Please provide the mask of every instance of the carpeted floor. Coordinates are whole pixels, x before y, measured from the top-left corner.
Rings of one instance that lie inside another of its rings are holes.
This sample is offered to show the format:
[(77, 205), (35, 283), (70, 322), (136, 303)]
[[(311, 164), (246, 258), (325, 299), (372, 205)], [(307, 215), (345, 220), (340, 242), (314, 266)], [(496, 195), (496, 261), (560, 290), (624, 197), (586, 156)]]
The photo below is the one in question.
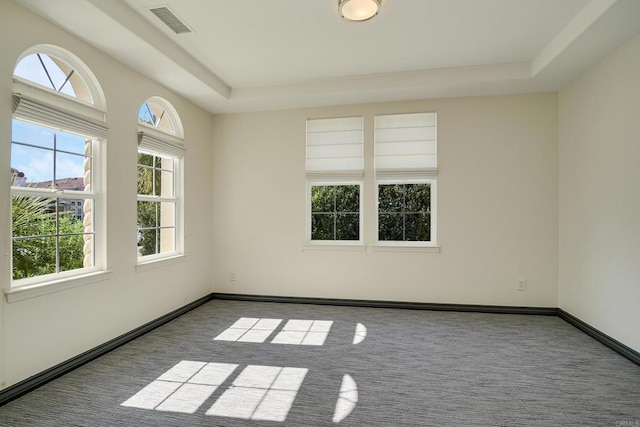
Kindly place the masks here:
[[(640, 427), (640, 368), (556, 317), (443, 312), (227, 301), (212, 301), (132, 342), (0, 408), (0, 426), (459, 426), (591, 426)], [(325, 322), (288, 322), (293, 319)], [(362, 342), (354, 344), (354, 335), (363, 338)], [(282, 319), (261, 322), (257, 319)]]

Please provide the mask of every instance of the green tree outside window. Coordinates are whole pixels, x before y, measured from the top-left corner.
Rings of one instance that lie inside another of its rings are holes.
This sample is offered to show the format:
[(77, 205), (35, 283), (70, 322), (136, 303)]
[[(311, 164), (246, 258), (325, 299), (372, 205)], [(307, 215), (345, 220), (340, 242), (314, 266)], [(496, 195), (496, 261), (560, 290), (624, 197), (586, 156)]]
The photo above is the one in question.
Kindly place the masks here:
[(360, 185), (338, 185), (330, 186), (322, 185), (311, 187), (311, 240), (320, 240), (356, 241), (360, 239)]
[(423, 183), (421, 184), (380, 184), (378, 191), (378, 241), (431, 241), (430, 229), (431, 215), (431, 184)]

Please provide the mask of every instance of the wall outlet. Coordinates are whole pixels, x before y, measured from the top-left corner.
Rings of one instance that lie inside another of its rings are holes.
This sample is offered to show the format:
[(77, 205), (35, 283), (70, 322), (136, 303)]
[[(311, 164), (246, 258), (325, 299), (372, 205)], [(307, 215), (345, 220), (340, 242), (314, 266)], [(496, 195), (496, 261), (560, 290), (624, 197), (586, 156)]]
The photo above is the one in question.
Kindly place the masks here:
[(518, 279), (517, 282), (517, 290), (520, 291), (525, 291), (527, 287), (527, 284), (525, 279)]
[(233, 282), (234, 281), (236, 281), (236, 276), (235, 272), (230, 272), (229, 275), (229, 280)]

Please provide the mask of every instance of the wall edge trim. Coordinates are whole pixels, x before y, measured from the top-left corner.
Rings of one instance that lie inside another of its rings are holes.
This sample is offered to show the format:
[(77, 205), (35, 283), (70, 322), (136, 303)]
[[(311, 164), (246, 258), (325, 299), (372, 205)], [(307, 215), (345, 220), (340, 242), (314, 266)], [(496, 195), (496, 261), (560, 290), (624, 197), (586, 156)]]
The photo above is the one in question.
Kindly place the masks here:
[(117, 348), (135, 339), (140, 337), (156, 328), (165, 324), (211, 300), (211, 295), (207, 295), (140, 326), (128, 332), (95, 347), (61, 363), (19, 382), (0, 391), (0, 407), (21, 396), (32, 391), (45, 384), (68, 373), (97, 358), (104, 355)]
[(538, 307), (460, 304), (416, 302), (397, 301), (375, 300), (343, 299), (308, 297), (298, 297), (221, 293), (211, 293), (211, 299), (285, 303), (311, 304), (322, 305), (348, 306), (378, 308), (407, 309), (441, 311), (472, 312), (499, 314), (515, 314), (538, 315), (557, 316), (557, 307)]
[(585, 333), (597, 341), (634, 363), (640, 366), (640, 353), (613, 338), (597, 329), (587, 323), (564, 310), (560, 308), (558, 310), (558, 317)]

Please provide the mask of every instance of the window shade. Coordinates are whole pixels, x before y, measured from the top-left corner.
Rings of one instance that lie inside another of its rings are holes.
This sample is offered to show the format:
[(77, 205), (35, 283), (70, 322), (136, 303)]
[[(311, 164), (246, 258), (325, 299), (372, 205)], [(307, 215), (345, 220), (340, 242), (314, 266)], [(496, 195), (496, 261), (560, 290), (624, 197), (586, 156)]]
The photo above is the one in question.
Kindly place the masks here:
[(138, 131), (138, 143), (139, 149), (146, 150), (159, 154), (163, 154), (175, 157), (184, 157), (185, 149), (182, 141), (177, 138), (157, 132), (154, 132), (150, 130)]
[(377, 176), (391, 176), (401, 174), (405, 176), (409, 174), (424, 175), (435, 175), (437, 171), (437, 136), (436, 113), (414, 113), (410, 114), (379, 115), (375, 117), (375, 167)]
[[(21, 94), (13, 94), (13, 113), (15, 118), (74, 133), (87, 137), (98, 138), (106, 138), (108, 129), (105, 123), (93, 118), (86, 117), (71, 113), (63, 109)], [(104, 113), (91, 109), (87, 106), (78, 105), (76, 108), (80, 107), (87, 110), (95, 116), (102, 115), (104, 118)]]
[(363, 155), (363, 117), (348, 117), (346, 118), (316, 119), (307, 119), (306, 170), (308, 174), (326, 173), (333, 174), (352, 174), (362, 176), (364, 164)]

